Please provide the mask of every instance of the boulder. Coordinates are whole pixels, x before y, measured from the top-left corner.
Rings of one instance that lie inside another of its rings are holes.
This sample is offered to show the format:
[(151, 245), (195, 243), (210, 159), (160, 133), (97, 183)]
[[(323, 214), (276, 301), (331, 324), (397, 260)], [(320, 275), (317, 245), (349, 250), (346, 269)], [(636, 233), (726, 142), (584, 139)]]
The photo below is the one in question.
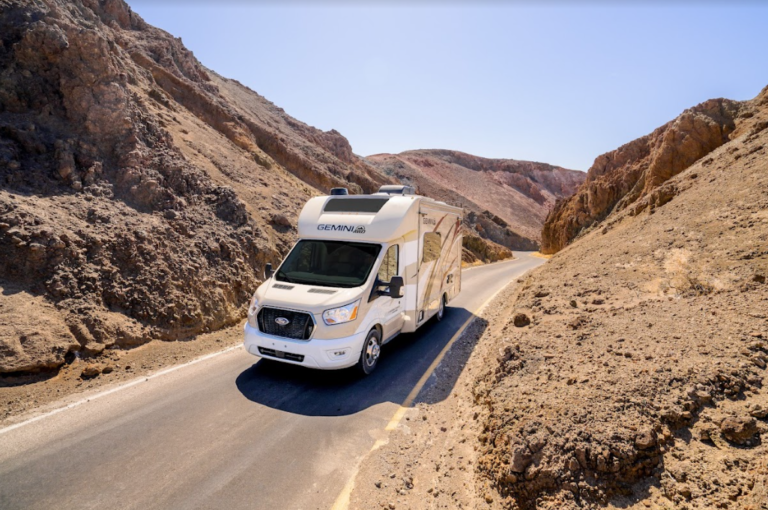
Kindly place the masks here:
[(516, 313), (513, 318), (513, 323), (515, 327), (523, 327), (528, 326), (531, 322), (530, 318), (526, 314), (522, 313)]

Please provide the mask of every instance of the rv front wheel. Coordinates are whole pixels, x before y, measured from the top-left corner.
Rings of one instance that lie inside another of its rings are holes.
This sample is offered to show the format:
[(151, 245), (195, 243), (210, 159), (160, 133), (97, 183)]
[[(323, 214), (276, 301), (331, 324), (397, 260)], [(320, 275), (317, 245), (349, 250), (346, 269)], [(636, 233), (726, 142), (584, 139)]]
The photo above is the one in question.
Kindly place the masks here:
[(377, 365), (380, 354), (381, 347), (380, 342), (380, 334), (377, 329), (373, 329), (369, 333), (365, 340), (359, 360), (356, 366), (357, 371), (364, 375), (368, 375), (373, 372), (373, 371)]

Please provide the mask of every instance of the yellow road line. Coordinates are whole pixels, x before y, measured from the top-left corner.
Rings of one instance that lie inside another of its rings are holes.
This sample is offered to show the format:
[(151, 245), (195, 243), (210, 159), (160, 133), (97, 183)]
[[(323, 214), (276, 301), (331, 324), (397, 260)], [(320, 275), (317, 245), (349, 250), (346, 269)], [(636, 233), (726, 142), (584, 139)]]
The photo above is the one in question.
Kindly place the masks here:
[[(385, 431), (390, 432), (398, 426), (407, 411), (437, 367), (442, 361), (455, 342), (459, 339), (467, 328), (478, 316), (489, 303), (502, 291), (508, 286), (504, 285), (484, 302), (481, 305), (462, 325), (440, 352), (427, 369), (393, 416), (385, 428)], [(349, 506), (351, 493), (354, 487), (355, 479), (363, 460), (371, 453), (387, 443), (389, 439), (378, 439), (374, 444), (369, 451), (360, 461), (353, 474), (347, 482), (331, 508), (331, 510), (347, 510)]]

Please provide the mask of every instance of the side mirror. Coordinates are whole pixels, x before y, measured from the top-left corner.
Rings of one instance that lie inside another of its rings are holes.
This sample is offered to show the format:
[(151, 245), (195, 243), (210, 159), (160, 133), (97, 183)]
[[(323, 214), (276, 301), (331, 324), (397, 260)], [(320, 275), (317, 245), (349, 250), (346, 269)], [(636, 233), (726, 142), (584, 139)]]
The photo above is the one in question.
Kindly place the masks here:
[(265, 279), (270, 279), (273, 274), (273, 268), (271, 263), (266, 263), (265, 266), (264, 273)]
[(403, 288), (405, 285), (404, 280), (402, 276), (393, 276), (389, 283), (389, 293), (390, 297), (395, 298), (403, 298)]

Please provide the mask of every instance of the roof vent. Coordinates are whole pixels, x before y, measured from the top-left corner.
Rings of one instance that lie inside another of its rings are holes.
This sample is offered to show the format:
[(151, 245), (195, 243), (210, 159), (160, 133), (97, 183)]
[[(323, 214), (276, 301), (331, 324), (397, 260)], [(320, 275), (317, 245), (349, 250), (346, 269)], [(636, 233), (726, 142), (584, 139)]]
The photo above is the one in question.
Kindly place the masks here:
[(339, 187), (335, 188), (331, 188), (330, 195), (333, 196), (343, 195), (347, 195), (349, 194), (347, 188)]
[(382, 194), (393, 195), (414, 195), (415, 191), (414, 187), (405, 185), (384, 185), (379, 188), (378, 193)]

